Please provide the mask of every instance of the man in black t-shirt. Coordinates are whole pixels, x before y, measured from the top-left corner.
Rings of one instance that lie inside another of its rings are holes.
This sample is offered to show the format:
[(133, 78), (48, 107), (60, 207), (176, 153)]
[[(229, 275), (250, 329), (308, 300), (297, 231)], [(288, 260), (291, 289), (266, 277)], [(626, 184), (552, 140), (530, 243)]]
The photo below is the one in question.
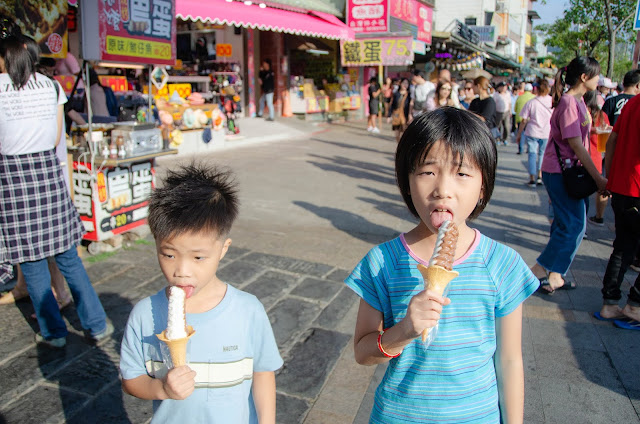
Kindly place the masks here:
[(640, 92), (640, 70), (633, 70), (626, 73), (623, 80), (624, 91), (619, 95), (608, 98), (605, 102), (602, 108), (603, 112), (606, 113), (612, 126), (614, 125), (622, 110), (627, 101)]
[(269, 116), (268, 121), (274, 121), (274, 108), (273, 104), (274, 88), (274, 73), (272, 69), (271, 59), (265, 59), (261, 65), (259, 75), (259, 81), (262, 91), (259, 101), (259, 108), (257, 112), (258, 117), (262, 117), (266, 101), (266, 103), (269, 110)]

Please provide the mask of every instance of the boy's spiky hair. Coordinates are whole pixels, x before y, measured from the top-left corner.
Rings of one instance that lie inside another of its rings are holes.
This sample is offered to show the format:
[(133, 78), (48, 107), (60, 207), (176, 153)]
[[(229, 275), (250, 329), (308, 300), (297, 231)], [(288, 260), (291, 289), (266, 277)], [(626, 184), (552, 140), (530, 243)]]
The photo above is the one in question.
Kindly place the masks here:
[(148, 221), (151, 231), (156, 240), (164, 240), (177, 235), (190, 232), (209, 231), (215, 232), (219, 236), (225, 236), (229, 234), (233, 223), (238, 213), (238, 205), (236, 184), (230, 171), (220, 169), (200, 163), (193, 163), (168, 172), (163, 185), (152, 193), (150, 199)]

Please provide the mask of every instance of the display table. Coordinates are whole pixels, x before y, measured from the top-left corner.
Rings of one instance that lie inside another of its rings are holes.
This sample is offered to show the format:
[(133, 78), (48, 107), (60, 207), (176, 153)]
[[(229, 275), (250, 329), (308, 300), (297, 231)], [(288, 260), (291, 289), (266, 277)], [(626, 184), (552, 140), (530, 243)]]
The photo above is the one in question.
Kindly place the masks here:
[(148, 212), (148, 199), (155, 185), (155, 157), (177, 154), (178, 150), (168, 149), (124, 158), (109, 158), (95, 157), (94, 164), (96, 168), (95, 180), (92, 182), (91, 164), (83, 161), (77, 153), (73, 153), (73, 201), (87, 232), (83, 239), (91, 241), (104, 241), (118, 234), (122, 234), (146, 223), (146, 219)]

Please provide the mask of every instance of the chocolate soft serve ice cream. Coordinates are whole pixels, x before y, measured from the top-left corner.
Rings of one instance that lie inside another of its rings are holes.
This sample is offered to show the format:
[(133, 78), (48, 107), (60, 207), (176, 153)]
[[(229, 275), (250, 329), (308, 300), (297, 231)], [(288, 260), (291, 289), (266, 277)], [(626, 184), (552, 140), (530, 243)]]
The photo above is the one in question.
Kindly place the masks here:
[[(444, 221), (440, 226), (438, 230), (438, 234), (433, 254), (429, 262), (429, 267), (419, 263), (417, 267), (424, 279), (425, 285), (425, 290), (431, 290), (442, 296), (449, 282), (460, 274), (452, 269), (453, 263), (455, 259), (455, 255), (458, 237), (459, 233), (456, 225), (451, 221)], [(422, 334), (422, 342), (426, 341), (430, 329), (425, 329)]]

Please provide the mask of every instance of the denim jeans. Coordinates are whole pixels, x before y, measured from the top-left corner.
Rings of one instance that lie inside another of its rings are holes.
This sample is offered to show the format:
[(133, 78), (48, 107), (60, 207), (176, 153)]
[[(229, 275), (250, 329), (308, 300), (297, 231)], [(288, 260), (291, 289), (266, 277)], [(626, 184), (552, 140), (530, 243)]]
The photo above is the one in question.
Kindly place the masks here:
[(262, 117), (265, 105), (265, 100), (269, 111), (269, 118), (273, 120), (275, 115), (274, 110), (273, 100), (274, 94), (273, 92), (269, 93), (263, 93), (259, 100), (259, 112), (257, 116)]
[[(68, 250), (55, 256), (56, 263), (68, 284), (75, 303), (82, 327), (93, 336), (102, 332), (106, 329), (106, 315), (99, 299), (92, 285), (74, 246)], [(24, 275), (28, 291), (35, 309), (36, 315), (42, 336), (47, 340), (64, 337), (68, 334), (68, 332), (51, 289), (51, 278), (48, 268), (47, 259), (42, 259), (37, 261), (21, 263), (21, 268)]]
[[(615, 227), (616, 235), (613, 244), (613, 251), (611, 255), (604, 275), (602, 292), (604, 304), (617, 304), (621, 298), (621, 285), (625, 274), (634, 259), (636, 251), (640, 243), (640, 215), (638, 211), (640, 207), (640, 198), (630, 197), (613, 193), (611, 205), (615, 215)], [(632, 306), (640, 306), (640, 274), (629, 292), (628, 303)]]
[(548, 244), (537, 259), (537, 263), (548, 271), (565, 275), (569, 268), (577, 252), (584, 235), (586, 227), (585, 203), (583, 199), (575, 199), (570, 197), (565, 190), (561, 174), (542, 172), (542, 178), (552, 204), (554, 215), (553, 222), (551, 226), (550, 237)]
[(548, 139), (535, 138), (527, 136), (523, 136), (528, 146), (528, 171), (530, 175), (537, 177), (540, 171), (542, 163), (543, 156), (546, 146)]

